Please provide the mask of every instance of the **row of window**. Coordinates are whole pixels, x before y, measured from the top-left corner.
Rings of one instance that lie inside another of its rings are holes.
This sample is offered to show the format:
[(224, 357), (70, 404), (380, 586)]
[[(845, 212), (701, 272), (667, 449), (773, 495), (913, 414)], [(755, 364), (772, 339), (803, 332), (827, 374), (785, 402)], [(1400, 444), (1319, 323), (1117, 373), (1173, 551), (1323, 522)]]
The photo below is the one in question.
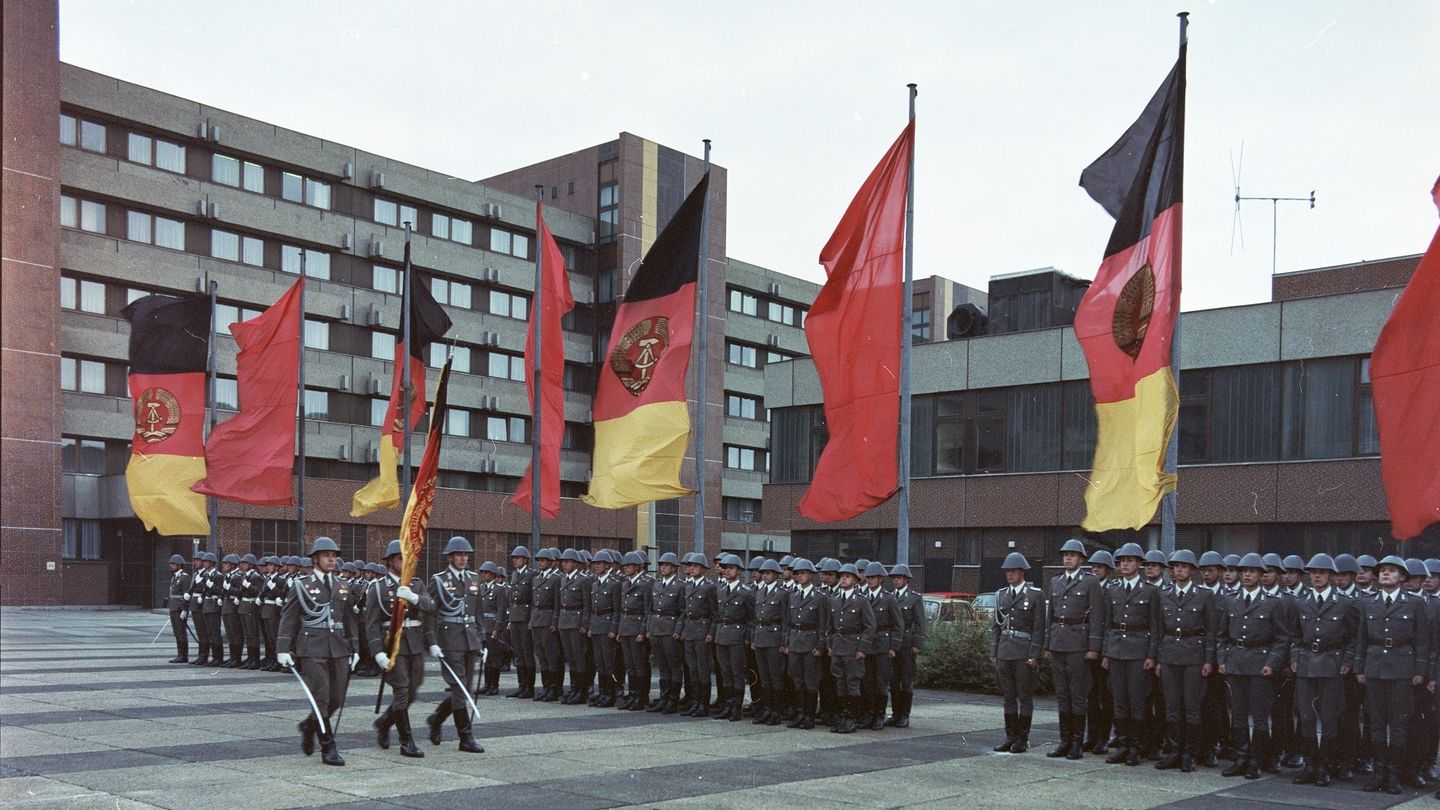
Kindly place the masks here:
[(748, 395), (730, 392), (726, 392), (726, 416), (740, 419), (768, 421), (768, 413), (763, 405), (763, 399)]
[(772, 322), (793, 326), (803, 326), (806, 315), (806, 309), (788, 303), (764, 298), (742, 289), (731, 287), (728, 291), (728, 307), (731, 312), (763, 318)]
[(794, 355), (768, 348), (733, 340), (726, 340), (727, 363), (753, 369), (763, 368), (766, 364), (782, 362), (794, 359)]
[(744, 471), (769, 471), (769, 455), (763, 448), (755, 448), (736, 445), (725, 445), (725, 468)]

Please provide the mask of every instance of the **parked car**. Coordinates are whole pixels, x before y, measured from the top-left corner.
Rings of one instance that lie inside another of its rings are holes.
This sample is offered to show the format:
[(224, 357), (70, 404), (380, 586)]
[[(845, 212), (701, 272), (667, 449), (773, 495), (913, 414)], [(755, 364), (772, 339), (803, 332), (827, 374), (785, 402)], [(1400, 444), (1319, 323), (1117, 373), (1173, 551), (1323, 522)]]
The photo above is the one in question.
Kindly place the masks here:
[(938, 622), (969, 622), (974, 620), (975, 616), (969, 600), (975, 595), (958, 592), (933, 592), (922, 594), (922, 603), (925, 611), (927, 624)]
[(988, 622), (993, 619), (996, 605), (996, 594), (992, 592), (978, 595), (971, 601), (970, 605), (973, 612), (977, 618)]

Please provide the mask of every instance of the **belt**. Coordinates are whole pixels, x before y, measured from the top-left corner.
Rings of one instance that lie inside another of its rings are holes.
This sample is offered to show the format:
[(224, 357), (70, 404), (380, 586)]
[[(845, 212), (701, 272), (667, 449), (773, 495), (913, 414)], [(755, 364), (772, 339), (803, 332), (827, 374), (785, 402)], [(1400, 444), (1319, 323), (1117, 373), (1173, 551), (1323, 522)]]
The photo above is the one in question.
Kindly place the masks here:
[(1377, 639), (1370, 644), (1371, 647), (1382, 647), (1387, 649), (1395, 647), (1404, 647), (1414, 642), (1407, 640), (1396, 640), (1392, 638), (1385, 638), (1383, 639)]
[(1166, 637), (1174, 639), (1182, 639), (1202, 636), (1206, 634), (1205, 628), (1187, 628), (1189, 629), (1167, 630), (1163, 633)]
[(420, 620), (406, 619), (402, 621), (403, 628), (418, 628), (423, 627), (423, 622)]
[(746, 625), (743, 623), (723, 622), (725, 623), (721, 623), (721, 626), (732, 627), (743, 627)]
[(258, 598), (250, 597), (242, 597), (240, 602), (245, 603), (254, 604), (259, 602)]
[(1231, 646), (1246, 649), (1256, 648), (1269, 646), (1273, 644), (1273, 639), (1255, 640), (1240, 639), (1231, 642)]
[(1344, 645), (1332, 643), (1330, 644), (1321, 644), (1318, 640), (1309, 645), (1309, 652), (1316, 654), (1343, 649)]
[(486, 613), (482, 614), (483, 618), (492, 620), (498, 617), (498, 613)]
[(1088, 624), (1090, 618), (1086, 617), (1052, 617), (1052, 623), (1067, 626)]
[(676, 613), (662, 612), (657, 612), (657, 615), (668, 618), (679, 618), (681, 614), (677, 612)]
[(1141, 625), (1121, 623), (1112, 623), (1110, 625), (1111, 630), (1118, 630), (1124, 632), (1129, 632), (1148, 631), (1151, 629), (1149, 625)]
[(807, 626), (796, 626), (791, 629), (801, 631), (814, 631), (818, 630), (818, 625), (811, 625)]
[[(611, 615), (614, 611), (598, 611), (592, 610), (592, 616), (606, 616)], [(627, 614), (630, 615), (644, 615), (642, 614)]]
[(1000, 632), (1002, 636), (1019, 639), (1025, 639), (1027, 640), (1032, 638), (1032, 634), (1024, 631), (1012, 630), (1007, 629)]
[(773, 629), (777, 629), (782, 625), (779, 623), (761, 623), (756, 626), (760, 628)]
[(687, 614), (687, 618), (697, 620), (710, 618), (707, 614)]
[(628, 616), (642, 616), (646, 615), (644, 611), (623, 611), (623, 615)]

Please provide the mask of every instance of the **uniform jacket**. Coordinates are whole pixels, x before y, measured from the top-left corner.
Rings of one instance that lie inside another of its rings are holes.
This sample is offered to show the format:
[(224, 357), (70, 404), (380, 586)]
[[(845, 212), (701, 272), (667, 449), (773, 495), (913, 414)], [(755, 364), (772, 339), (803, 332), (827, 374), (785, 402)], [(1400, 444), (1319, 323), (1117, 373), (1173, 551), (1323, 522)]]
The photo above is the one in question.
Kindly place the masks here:
[(716, 585), (704, 578), (686, 583), (684, 618), (681, 637), (686, 641), (702, 641), (708, 636), (713, 636), (716, 613)]
[(1339, 593), (1332, 585), (1324, 602), (1317, 602), (1313, 588), (1307, 597), (1294, 601), (1298, 630), (1292, 641), (1291, 660), (1296, 665), (1296, 676), (1302, 678), (1340, 678), (1342, 667), (1353, 667), (1355, 663), (1360, 607), (1354, 598)]
[(777, 648), (785, 645), (788, 633), (789, 603), (792, 590), (776, 582), (773, 586), (759, 585), (754, 593), (754, 629), (752, 635), (752, 643), (757, 648)]
[(652, 637), (661, 636), (672, 636), (683, 631), (684, 619), (686, 584), (683, 578), (677, 575), (671, 577), (668, 582), (662, 579), (654, 579), (651, 584), (651, 599), (647, 617), (647, 634)]
[(188, 609), (189, 595), (192, 582), (191, 574), (182, 568), (173, 573), (170, 583), (167, 600), (167, 606), (170, 611), (182, 611)]
[(874, 609), (871, 602), (858, 586), (850, 591), (848, 597), (844, 590), (838, 588), (829, 597), (829, 625), (827, 639), (828, 649), (832, 657), (852, 657), (857, 653), (871, 648), (874, 643), (875, 629)]
[(427, 594), (434, 608), (423, 616), (426, 646), (439, 645), (443, 651), (470, 652), (479, 653), (483, 648), (481, 616), (481, 584), (477, 573), (469, 570), (457, 571), (448, 566), (444, 570), (430, 578)]
[(271, 619), (278, 618), (288, 584), (287, 580), (281, 575), (273, 573), (264, 577), (261, 585), (260, 596), (260, 609), (259, 614), (262, 619)]
[(479, 606), (480, 614), (480, 624), (482, 631), (487, 637), (493, 633), (503, 631), (507, 628), (510, 599), (512, 591), (508, 583), (502, 579), (493, 579), (481, 586)]
[(1102, 656), (1118, 660), (1133, 660), (1156, 659), (1159, 653), (1161, 621), (1160, 590), (1142, 578), (1133, 590), (1127, 590), (1123, 579), (1117, 579), (1115, 586), (1105, 592), (1105, 619), (1107, 627)]
[(652, 608), (653, 586), (648, 574), (640, 573), (633, 581), (629, 578), (621, 576), (619, 586), (620, 613), (617, 625), (617, 636), (626, 637), (633, 637), (646, 632), (648, 619)]
[(1218, 599), (1212, 591), (1192, 583), (1183, 594), (1175, 586), (1160, 595), (1163, 631), (1157, 660), (1164, 665), (1197, 666), (1217, 663), (1217, 636), (1219, 629), (1221, 612), (1218, 607)]
[(558, 587), (558, 598), (559, 610), (556, 626), (558, 630), (581, 630), (587, 628), (589, 624), (591, 605), (591, 591), (593, 579), (577, 571), (569, 575), (560, 574), (561, 581)]
[[(396, 593), (400, 583), (397, 579), (388, 574), (368, 584), (365, 614), (366, 639), (372, 654), (389, 653), (385, 638), (397, 598)], [(413, 577), (409, 586), (419, 597), (419, 603), (414, 605), (406, 604), (401, 633), (402, 638), (398, 654), (424, 655), (426, 651), (425, 614), (433, 612), (435, 605), (421, 580)]]
[(1398, 589), (1393, 602), (1388, 603), (1382, 594), (1362, 603), (1356, 664), (1357, 673), (1379, 680), (1409, 679), (1416, 675), (1429, 676), (1431, 670), (1430, 651), (1431, 635), (1426, 606), (1421, 598)]
[(1273, 596), (1257, 588), (1255, 599), (1247, 604), (1243, 587), (1239, 593), (1226, 599), (1222, 608), (1222, 630), (1218, 638), (1217, 655), (1218, 663), (1226, 668), (1228, 675), (1259, 676), (1263, 667), (1268, 666), (1277, 674), (1287, 665), (1294, 623), (1293, 606), (1285, 596)]
[(747, 643), (754, 616), (754, 590), (738, 583), (734, 585), (723, 582), (716, 585), (717, 618), (714, 634), (716, 645), (733, 645)]
[(237, 614), (239, 608), (242, 588), (242, 573), (237, 567), (228, 573), (221, 575), (221, 588), (222, 592), (221, 613), (225, 615)]
[(530, 625), (532, 629), (538, 628), (545, 629), (556, 625), (558, 616), (559, 594), (562, 577), (557, 568), (553, 567), (537, 575), (531, 580)]
[(198, 568), (191, 573), (190, 583), (187, 595), (191, 611), (203, 612), (203, 603), (208, 587), (207, 570)]
[(612, 572), (603, 577), (597, 577), (592, 580), (588, 629), (592, 636), (599, 635), (603, 637), (618, 631), (620, 617), (622, 577)]
[(907, 586), (904, 590), (895, 592), (896, 601), (900, 608), (904, 627), (901, 633), (901, 647), (923, 649), (926, 631), (926, 618), (922, 596)]
[(217, 569), (211, 568), (205, 572), (205, 588), (203, 602), (203, 614), (216, 614), (221, 613), (224, 594), (224, 587), (225, 575)]
[(247, 572), (241, 572), (239, 579), (239, 588), (238, 592), (239, 600), (238, 612), (243, 615), (253, 615), (259, 613), (259, 597), (264, 578), (259, 572), (252, 569)]
[(332, 582), (327, 585), (319, 573), (306, 577), (295, 576), (291, 586), (291, 594), (283, 607), (276, 641), (278, 653), (290, 653), (297, 658), (345, 658), (357, 651), (357, 622), (350, 608), (354, 593), (348, 584), (332, 575)]
[(871, 601), (876, 623), (875, 639), (870, 649), (865, 650), (867, 654), (884, 654), (892, 650), (899, 650), (901, 645), (904, 633), (904, 618), (893, 592), (882, 588), (877, 591), (866, 591)]
[(1063, 573), (1052, 578), (1048, 591), (1050, 619), (1046, 642), (1047, 648), (1054, 652), (1098, 652), (1102, 649), (1105, 633), (1104, 593), (1100, 582), (1094, 577), (1082, 571), (1073, 580)]
[(814, 585), (807, 594), (798, 587), (791, 591), (788, 598), (787, 633), (786, 648), (790, 654), (806, 654), (818, 649), (823, 652), (826, 648), (830, 616), (829, 597)]
[(991, 655), (997, 659), (1011, 661), (1018, 660), (1039, 659), (1044, 648), (1045, 632), (1048, 625), (1046, 603), (1039, 588), (1023, 583), (1018, 594), (1010, 585), (1000, 589), (996, 595), (996, 605), (992, 626)]
[(539, 574), (536, 569), (526, 566), (525, 568), (512, 571), (509, 578), (510, 596), (507, 617), (508, 623), (520, 623), (528, 626), (531, 618), (531, 608), (533, 597), (533, 580)]

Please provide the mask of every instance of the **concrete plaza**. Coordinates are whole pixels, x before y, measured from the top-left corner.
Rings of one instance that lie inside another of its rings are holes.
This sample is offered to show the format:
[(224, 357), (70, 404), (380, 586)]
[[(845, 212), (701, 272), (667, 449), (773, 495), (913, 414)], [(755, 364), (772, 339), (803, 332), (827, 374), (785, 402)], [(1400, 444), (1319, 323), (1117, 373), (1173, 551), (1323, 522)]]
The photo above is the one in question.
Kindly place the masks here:
[[(1108, 765), (1088, 754), (1083, 762), (1047, 759), (1043, 753), (1056, 741), (1055, 714), (1048, 705), (1038, 711), (1031, 752), (1018, 756), (990, 753), (1004, 724), (994, 698), (927, 692), (918, 693), (910, 729), (844, 735), (724, 722), (484, 697), (476, 730), (486, 754), (458, 753), (452, 726), (439, 748), (421, 740), (424, 759), (401, 759), (397, 749), (380, 751), (369, 730), (378, 681), (354, 679), (339, 732), (345, 768), (330, 768), (300, 754), (294, 724), (304, 715), (304, 698), (289, 675), (165, 664), (175, 651), (168, 630), (151, 645), (166, 616), (138, 611), (7, 609), (0, 613), (0, 805), (16, 808), (107, 808), (490, 807), (568, 810), (638, 805), (657, 807), (953, 807), (959, 802), (998, 807), (1301, 807), (1355, 810), (1395, 806), (1437, 807), (1432, 794), (1409, 791), (1398, 797), (1362, 793), (1359, 781), (1323, 789), (1294, 786), (1286, 775), (1249, 782), (1203, 768), (1192, 774)], [(431, 671), (412, 717), (417, 726), (441, 696), (441, 680)]]

